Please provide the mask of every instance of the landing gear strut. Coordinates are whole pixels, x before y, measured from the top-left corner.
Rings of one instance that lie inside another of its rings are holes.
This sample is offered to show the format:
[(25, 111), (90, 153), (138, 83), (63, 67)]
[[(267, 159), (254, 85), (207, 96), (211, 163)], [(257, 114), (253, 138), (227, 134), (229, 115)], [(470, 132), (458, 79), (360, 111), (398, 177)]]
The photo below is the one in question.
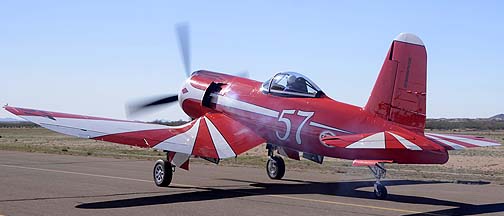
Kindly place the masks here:
[(153, 176), (155, 184), (159, 187), (167, 187), (171, 182), (172, 181), (173, 173), (175, 169), (173, 165), (167, 160), (163, 160), (161, 159), (157, 161), (156, 162), (153, 169)]
[(383, 178), (385, 178), (386, 172), (386, 170), (384, 166), (384, 163), (377, 163), (373, 166), (368, 166), (371, 171), (375, 177), (376, 178), (376, 182), (374, 185), (374, 193), (376, 198), (381, 199), (386, 199), (386, 198), (388, 194), (386, 187), (379, 181)]
[(282, 179), (285, 173), (285, 164), (283, 159), (279, 156), (274, 155), (274, 151), (275, 149), (272, 145), (268, 144), (267, 146), (269, 159), (268, 159), (266, 167), (267, 175), (268, 173), (269, 178), (277, 180)]

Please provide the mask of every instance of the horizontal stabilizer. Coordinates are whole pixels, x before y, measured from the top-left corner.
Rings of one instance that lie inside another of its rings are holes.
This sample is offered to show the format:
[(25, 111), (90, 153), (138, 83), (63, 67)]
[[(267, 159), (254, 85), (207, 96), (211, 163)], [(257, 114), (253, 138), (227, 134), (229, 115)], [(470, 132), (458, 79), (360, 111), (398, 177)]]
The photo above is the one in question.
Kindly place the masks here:
[(442, 134), (426, 133), (425, 136), (429, 139), (438, 144), (443, 146), (449, 150), (462, 150), (460, 149), (479, 147), (497, 146), (501, 145), (499, 142), (482, 137), (466, 135), (462, 135), (456, 134), (457, 135), (449, 134)]
[(325, 136), (322, 140), (326, 145), (336, 147), (350, 149), (384, 149), (407, 150), (415, 151), (428, 150), (439, 150), (443, 148), (420, 135), (410, 132), (402, 131), (404, 132), (392, 131), (385, 131), (383, 132), (369, 133), (335, 136)]
[(426, 133), (425, 136), (407, 131), (397, 132), (399, 131), (385, 131), (383, 132), (368, 133), (336, 136), (326, 136), (321, 140), (328, 146), (349, 149), (349, 150), (354, 149), (372, 149), (377, 150), (381, 149), (396, 150), (410, 150), (414, 151), (431, 150), (437, 151), (442, 150), (456, 150), (468, 148), (479, 147), (497, 146), (501, 144), (495, 141), (481, 137), (462, 135), (456, 135), (440, 134)]

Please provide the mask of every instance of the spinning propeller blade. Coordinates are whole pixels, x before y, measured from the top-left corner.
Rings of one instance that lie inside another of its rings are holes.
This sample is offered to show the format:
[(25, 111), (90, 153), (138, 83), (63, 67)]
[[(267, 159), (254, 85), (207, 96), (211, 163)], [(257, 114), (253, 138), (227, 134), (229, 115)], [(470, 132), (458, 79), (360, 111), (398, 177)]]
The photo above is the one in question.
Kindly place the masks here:
[(181, 23), (176, 26), (176, 32), (179, 44), (179, 47), (184, 67), (185, 71), (187, 77), (189, 77), (191, 72), (190, 63), (191, 65), (190, 52), (190, 44), (189, 25), (186, 23)]
[(131, 103), (126, 106), (127, 116), (131, 116), (140, 113), (140, 112), (149, 110), (152, 108), (158, 107), (158, 106), (172, 103), (178, 101), (178, 95), (168, 95), (170, 96), (165, 96), (152, 100), (145, 102), (140, 103), (140, 102), (135, 103)]
[[(183, 64), (186, 76), (189, 77), (191, 72), (190, 63), (191, 65), (190, 56), (190, 48), (189, 25), (186, 23), (179, 23), (175, 28)], [(140, 112), (150, 110), (161, 105), (166, 105), (178, 101), (178, 95), (169, 95), (165, 96), (144, 102), (131, 103), (126, 106), (127, 115), (129, 116), (140, 113)]]
[[(180, 23), (175, 26), (175, 30), (178, 41), (179, 48), (186, 77), (189, 77), (191, 73), (190, 42), (189, 23)], [(152, 100), (145, 100), (141, 102), (136, 102), (127, 104), (126, 108), (127, 116), (131, 116), (139, 113), (143, 111), (149, 111), (153, 108), (158, 107), (161, 105), (166, 105), (178, 101), (178, 95), (166, 95), (168, 96), (159, 97)], [(243, 71), (235, 75), (247, 78), (249, 77), (248, 71)]]

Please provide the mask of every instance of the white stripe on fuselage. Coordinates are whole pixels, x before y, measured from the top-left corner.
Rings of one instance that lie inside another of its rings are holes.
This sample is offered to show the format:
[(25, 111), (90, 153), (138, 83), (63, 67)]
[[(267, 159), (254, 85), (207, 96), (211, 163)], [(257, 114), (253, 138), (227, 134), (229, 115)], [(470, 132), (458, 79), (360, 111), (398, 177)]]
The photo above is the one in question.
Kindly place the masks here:
[(216, 94), (212, 94), (213, 98), (216, 98), (216, 100), (211, 102), (215, 102), (219, 105), (229, 107), (240, 110), (250, 112), (267, 116), (275, 118), (277, 118), (279, 114), (277, 111), (266, 108), (252, 104), (234, 99), (233, 99), (229, 97)]
[[(213, 98), (217, 98), (211, 101), (222, 106), (224, 106), (240, 110), (254, 113), (271, 117), (278, 118), (279, 112), (277, 111), (266, 108), (249, 103), (230, 98), (231, 97), (216, 94), (212, 94)], [(352, 134), (352, 132), (336, 128), (319, 123), (312, 121), (308, 125), (324, 129), (336, 131), (343, 133)]]
[(351, 134), (353, 133), (345, 130), (340, 129), (325, 125), (312, 121), (308, 124), (311, 126), (317, 127), (330, 130), (336, 131), (349, 134)]

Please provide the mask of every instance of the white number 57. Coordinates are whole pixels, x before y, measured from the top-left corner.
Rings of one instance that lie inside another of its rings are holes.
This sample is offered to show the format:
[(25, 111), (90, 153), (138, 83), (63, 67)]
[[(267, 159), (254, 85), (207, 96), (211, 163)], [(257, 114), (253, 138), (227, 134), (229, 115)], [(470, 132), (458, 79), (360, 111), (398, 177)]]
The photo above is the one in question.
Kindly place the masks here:
[[(291, 114), (291, 115), (296, 113), (296, 110), (283, 110), (280, 115), (278, 119), (279, 122), (283, 122), (286, 126), (286, 130), (283, 136), (280, 135), (279, 131), (276, 131), (276, 134), (277, 138), (283, 141), (288, 139), (290, 135), (291, 126), (291, 122), (289, 118), (284, 117), (285, 114)], [(314, 115), (314, 112), (309, 112), (298, 110), (296, 115), (300, 116), (305, 117), (305, 118), (298, 127), (296, 131), (296, 140), (297, 144), (301, 144), (301, 130), (308, 120), (310, 118)]]

